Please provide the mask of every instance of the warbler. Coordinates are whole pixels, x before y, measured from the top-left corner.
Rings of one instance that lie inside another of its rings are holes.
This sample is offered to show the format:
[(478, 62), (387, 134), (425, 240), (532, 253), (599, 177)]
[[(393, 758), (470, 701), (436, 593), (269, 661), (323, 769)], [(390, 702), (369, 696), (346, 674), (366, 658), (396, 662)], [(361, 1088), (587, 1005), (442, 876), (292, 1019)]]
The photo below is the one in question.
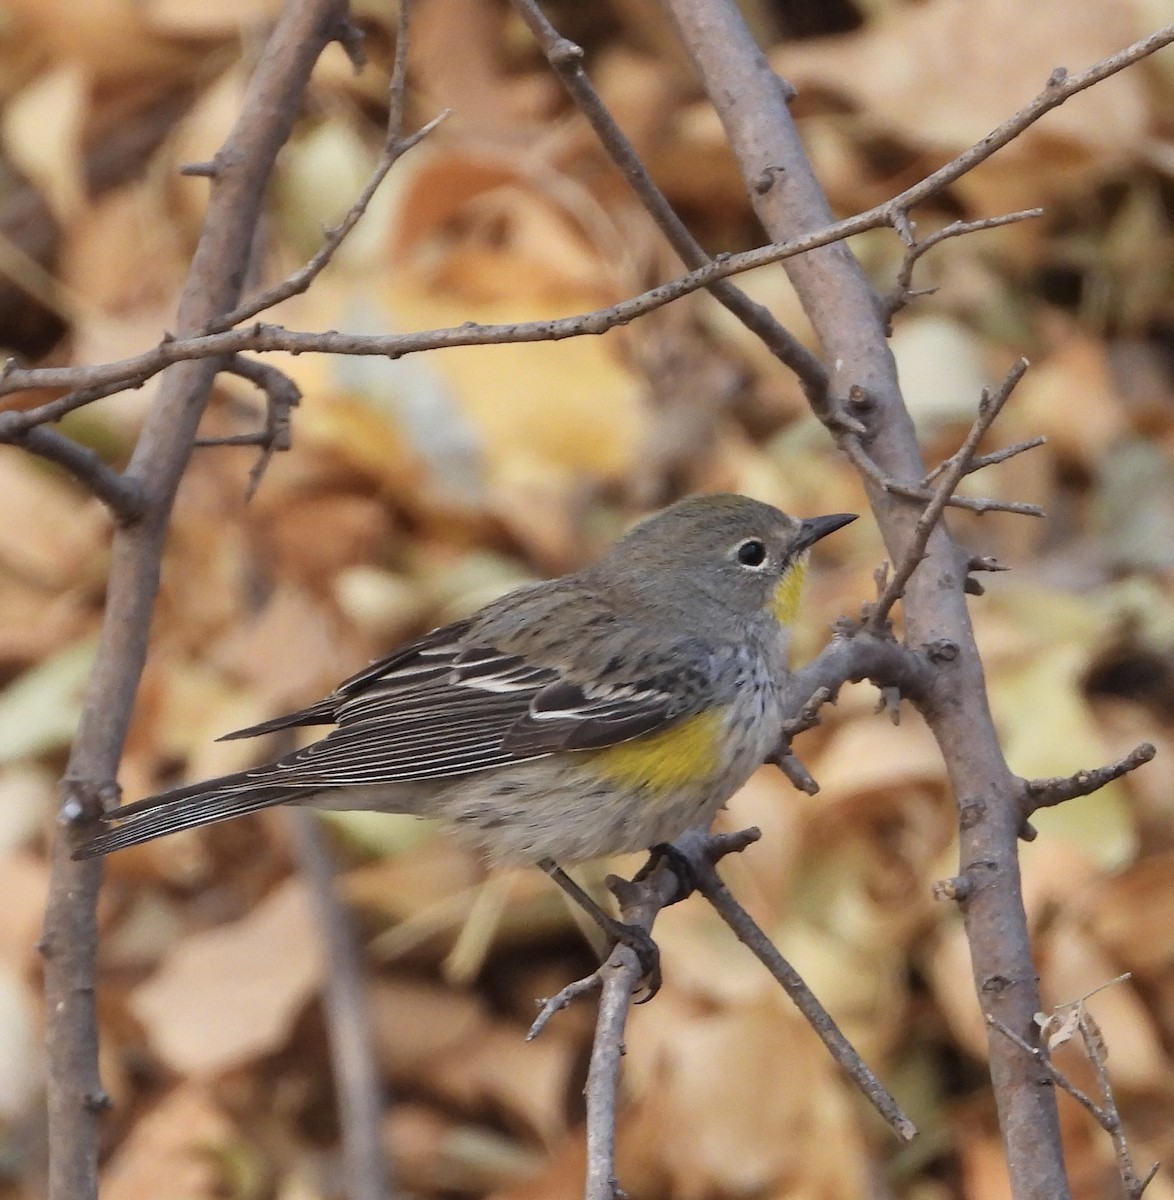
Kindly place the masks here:
[(850, 513), (801, 520), (739, 494), (687, 498), (635, 527), (595, 564), (563, 577), (520, 587), (464, 619), (429, 632), (342, 682), (331, 695), (309, 707), (225, 736), (251, 737), (300, 726), (335, 725), (322, 739), (256, 768), (173, 789), (112, 810), (73, 854), (84, 859), (279, 804), (384, 811), (442, 818), (493, 863), (570, 863), (666, 843), (696, 823), (707, 823), (773, 750), (782, 734), (788, 645), (812, 544), (856, 518)]

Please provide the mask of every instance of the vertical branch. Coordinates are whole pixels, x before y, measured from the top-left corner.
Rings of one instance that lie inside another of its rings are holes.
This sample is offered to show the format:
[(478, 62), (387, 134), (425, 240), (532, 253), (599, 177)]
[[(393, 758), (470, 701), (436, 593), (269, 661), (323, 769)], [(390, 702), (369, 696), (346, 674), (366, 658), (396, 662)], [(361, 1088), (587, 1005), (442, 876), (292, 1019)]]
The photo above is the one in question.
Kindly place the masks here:
[[(1032, 1016), (1041, 1007), (1021, 893), (1017, 853), (1020, 787), (1003, 759), (990, 713), (983, 674), (966, 607), (964, 561), (942, 523), (927, 538), (924, 560), (907, 585), (903, 608), (909, 646), (951, 645), (958, 653), (941, 658), (936, 679), (921, 708), (943, 753), (960, 812), (962, 872), (971, 882), (964, 908), (976, 989), (983, 1011), (1031, 1041), (1038, 1035)], [(793, 238), (829, 222), (831, 212), (806, 157), (788, 109), (791, 88), (775, 74), (749, 32), (733, 0), (666, 0), (738, 159), (754, 208), (772, 240)], [(846, 245), (837, 243), (788, 260), (785, 267), (820, 338), (830, 371), (828, 410), (842, 410), (852, 389), (870, 400), (851, 414), (865, 426), (862, 438), (885, 475), (899, 484), (917, 484), (925, 473), (912, 421), (901, 397), (893, 357), (885, 339), (884, 309)], [(988, 1039), (992, 1077), (1016, 1200), (1061, 1200), (1070, 1194), (1062, 1154), (1054, 1091), (1010, 1042), (991, 1033)], [(869, 498), (893, 562), (901, 562), (914, 537), (919, 510), (868, 477)]]
[[(144, 660), (163, 547), (173, 502), (218, 363), (216, 359), (177, 363), (162, 374), (157, 400), (147, 418), (126, 474), (142, 487), (144, 515), (114, 533), (107, 602), (98, 653), (68, 765), (41, 947), (44, 956), (49, 1140), (49, 1200), (92, 1200), (97, 1194), (100, 1111), (108, 1104), (98, 1076), (95, 996), (96, 906), (101, 877), (100, 860), (77, 863), (70, 860), (70, 825), (110, 797)], [(179, 305), (176, 333), (190, 336), (238, 301), (266, 183), (277, 153), (288, 137), (313, 66), (325, 45), (341, 33), (346, 12), (345, 0), (289, 0), (248, 90), (242, 114), (211, 168), (211, 196), (200, 240)]]
[(288, 810), (299, 869), (308, 883), (321, 932), (327, 966), (323, 992), (341, 1137), (345, 1193), (349, 1200), (389, 1200), (393, 1193), (392, 1176), (382, 1140), (383, 1097), (364, 982), (362, 955), (352, 920), (337, 895), (334, 864), (317, 816), (303, 808)]

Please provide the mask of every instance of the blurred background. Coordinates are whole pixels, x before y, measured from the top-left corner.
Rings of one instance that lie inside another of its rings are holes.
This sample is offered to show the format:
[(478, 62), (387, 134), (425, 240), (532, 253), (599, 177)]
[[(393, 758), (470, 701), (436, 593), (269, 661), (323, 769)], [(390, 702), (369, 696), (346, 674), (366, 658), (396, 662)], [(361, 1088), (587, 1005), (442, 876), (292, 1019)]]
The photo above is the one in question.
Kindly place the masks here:
[[(938, 288), (897, 318), (892, 343), (930, 465), (958, 447), (980, 395), (1021, 354), (1034, 362), (984, 450), (1044, 433), (1049, 444), (968, 480), (971, 493), (1036, 502), (1049, 518), (951, 515), (959, 539), (1011, 567), (971, 603), (1010, 766), (1022, 775), (1062, 775), (1155, 741), (1158, 761), (1091, 797), (1039, 814), (1040, 839), (1023, 848), (1026, 895), (1048, 1004), (1073, 1000), (1127, 970), (1133, 976), (1091, 1000), (1140, 1167), (1174, 1156), (1174, 60), (1168, 50), (1062, 107), (915, 215), (919, 231), (1042, 204), (1045, 218), (944, 244), (922, 261), (914, 284)], [(401, 359), (274, 358), (304, 389), (291, 452), (277, 457), (246, 504), (252, 448), (197, 449), (179, 495), (146, 671), (120, 777), (126, 798), (247, 765), (266, 748), (214, 737), (318, 697), (373, 656), (522, 582), (586, 563), (636, 517), (691, 490), (744, 491), (802, 515), (866, 508), (860, 485), (779, 365), (716, 303), (699, 294), (602, 337), (541, 345), (464, 348)], [(912, 711), (895, 728), (859, 685), (796, 748), (823, 788), (808, 798), (764, 768), (720, 818), (724, 826), (761, 825), (764, 839), (722, 869), (732, 886), (924, 1131), (900, 1149), (758, 965), (699, 899), (668, 910), (656, 925), (667, 983), (630, 1021), (620, 1130), (619, 1179), (633, 1198), (993, 1198), (1008, 1195), (966, 948), (955, 906), (931, 899), (931, 883), (956, 871), (955, 808), (936, 749)], [(318, 992), (323, 969), (315, 912), (280, 811), (178, 836), (109, 859), (102, 911), (101, 990), (108, 1200), (339, 1196), (338, 1125)], [(100, 362), (150, 347), (172, 324), (208, 188), (177, 168), (212, 156), (236, 116), (277, 0), (7, 0), (0, 14), (0, 344), (42, 366)], [(539, 871), (491, 876), (439, 832), (410, 818), (347, 816), (329, 821), (341, 891), (361, 931), (386, 1102), (385, 1140), (406, 1196), (571, 1197), (582, 1193), (582, 1087), (593, 1008), (583, 1000), (525, 1045), (536, 1001), (593, 966), (587, 935)], [(612, 304), (680, 270), (568, 101), (519, 20), (497, 0), (419, 0), (412, 35), (409, 111), (413, 128), (449, 106), (452, 118), (401, 162), (328, 272), (272, 318), (294, 328), (383, 332), (571, 314)], [(844, 216), (884, 200), (978, 140), (1036, 94), (1057, 65), (1080, 70), (1170, 19), (1164, 1), (747, 0), (744, 9), (778, 69), (797, 85), (802, 135), (836, 210)], [(38, 939), (58, 779), (96, 645), (111, 528), (103, 507), (44, 461), (1, 447), (0, 473), (0, 1197), (31, 1200), (44, 1186)], [(718, 123), (656, 5), (559, 1), (547, 13), (586, 49), (590, 75), (669, 198), (710, 252), (745, 249), (762, 241)], [(255, 284), (278, 280), (305, 260), (358, 192), (378, 153), (396, 25), (394, 5), (358, 0), (370, 64), (356, 76), (337, 45), (322, 58), (296, 134), (282, 154), (259, 240)], [(820, 548), (795, 657), (803, 662), (873, 593), (881, 541), (866, 518)], [(127, 460), (155, 384), (75, 412), (63, 429), (119, 466)], [(1065, 1137), (1079, 1197), (1118, 1195), (1109, 1140), (1061, 1095)], [(244, 380), (222, 375), (203, 426), (207, 437), (247, 433), (263, 421), (262, 399)], [(811, 334), (778, 267), (738, 281), (807, 341)], [(890, 232), (852, 242), (879, 292), (892, 286), (903, 248)], [(1070, 1046), (1058, 1061), (1088, 1091), (1092, 1073)], [(639, 864), (626, 858), (582, 870), (586, 883)], [(1174, 1197), (1174, 1179), (1162, 1170), (1146, 1195)]]

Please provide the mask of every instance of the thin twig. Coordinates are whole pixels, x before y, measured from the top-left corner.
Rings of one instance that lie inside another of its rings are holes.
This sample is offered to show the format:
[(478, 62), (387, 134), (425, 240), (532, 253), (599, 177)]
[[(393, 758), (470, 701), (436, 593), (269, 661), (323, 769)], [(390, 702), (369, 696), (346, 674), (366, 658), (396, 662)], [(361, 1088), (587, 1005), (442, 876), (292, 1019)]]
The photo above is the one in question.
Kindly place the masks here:
[(1054, 806), (1094, 792), (1152, 760), (1156, 754), (1156, 749), (1151, 743), (1142, 743), (1121, 759), (1101, 767), (1079, 771), (1070, 776), (1029, 780), (1024, 782), (1024, 817), (1042, 808)]
[[(597, 973), (601, 983), (601, 995), (585, 1089), (587, 1170), (584, 1200), (613, 1200), (622, 1194), (616, 1181), (615, 1148), (620, 1069), (624, 1048), (624, 1033), (628, 1011), (645, 969), (634, 949), (619, 943)], [(681, 882), (668, 863), (660, 862), (653, 871), (632, 882), (610, 878), (608, 882), (619, 903), (622, 922), (650, 932), (660, 910), (681, 896)]]
[(1085, 1048), (1096, 1075), (1102, 1099), (1101, 1108), (1105, 1118), (1102, 1124), (1112, 1142), (1119, 1174), (1128, 1200), (1139, 1200), (1158, 1168), (1156, 1162), (1142, 1179), (1138, 1176), (1114, 1094), (1107, 1066), (1107, 1048), (1099, 1026), (1083, 999), (1077, 1005), (1078, 1023)]
[(292, 822), (297, 862), (310, 890), (327, 958), (323, 997), (338, 1112), (347, 1200), (389, 1200), (393, 1193), (390, 1166), (382, 1145), (382, 1119), (386, 1101), (377, 1065), (360, 948), (351, 919), (340, 901), (335, 886), (335, 868), (318, 818), (304, 809), (290, 808), (287, 819)]
[[(987, 467), (1001, 463), (1020, 454), (1042, 446), (1047, 443), (1047, 437), (1040, 435), (987, 454), (973, 457), (965, 474), (973, 474)], [(945, 471), (949, 465), (950, 459), (931, 470), (922, 482), (922, 487), (927, 487)]]
[[(869, 455), (858, 437), (846, 436), (841, 439), (840, 446), (849, 459), (867, 480), (885, 492), (912, 501), (928, 504), (934, 500), (935, 492), (927, 487), (902, 484), (887, 476)], [(997, 511), (1042, 518), (1045, 514), (1042, 507), (1030, 503), (989, 498), (975, 498), (953, 494), (946, 499), (946, 506), (982, 514)]]
[(389, 111), (383, 148), (367, 182), (340, 222), (324, 231), (323, 243), (309, 261), (284, 280), (209, 323), (204, 332), (211, 333), (222, 332), (250, 319), (291, 297), (305, 292), (331, 261), (346, 238), (366, 212), (379, 187), (400, 158), (429, 135), (450, 115), (446, 109), (410, 135), (404, 135), (411, 0), (401, 0), (393, 69), (389, 89)]
[(1106, 1114), (1095, 1101), (1070, 1081), (1064, 1073), (1058, 1070), (1042, 1048), (1031, 1045), (994, 1016), (988, 1013), (986, 1017), (987, 1024), (1013, 1043), (1038, 1064), (1057, 1085), (1088, 1111), (1101, 1126), (1105, 1126)]
[[(910, 1140), (917, 1131), (887, 1091), (871, 1073), (808, 988), (723, 885), (714, 865), (725, 855), (742, 851), (761, 836), (757, 828), (715, 835), (702, 828), (691, 828), (673, 842), (670, 854), (657, 855), (632, 882), (611, 877), (608, 882), (619, 902), (622, 920), (649, 932), (661, 908), (680, 899), (682, 887), (697, 887), (739, 937), (764, 962), (849, 1076), (853, 1079), (902, 1140)], [(601, 998), (586, 1089), (588, 1166), (586, 1196), (592, 1200), (613, 1200), (618, 1191), (615, 1175), (616, 1110), (626, 1014), (644, 969), (633, 949), (617, 944), (607, 962), (587, 977), (575, 981), (544, 1003), (527, 1037), (537, 1037), (552, 1015), (583, 994), (601, 987)]]
[[(513, 5), (534, 36), (571, 98), (594, 130), (606, 152), (631, 186), (633, 191), (688, 269), (706, 267), (712, 260), (677, 215), (595, 89), (583, 67), (583, 49), (557, 32), (535, 0), (513, 0)], [(765, 306), (758, 304), (728, 280), (717, 280), (708, 287), (711, 294), (762, 340), (775, 356), (795, 373), (815, 403), (826, 404), (827, 373), (819, 359), (782, 326)]]
[[(1154, 1163), (1144, 1176), (1138, 1176), (1115, 1097), (1107, 1066), (1107, 1048), (1098, 1024), (1087, 1007), (1087, 999), (1102, 988), (1128, 980), (1126, 975), (1107, 982), (1078, 1000), (1057, 1007), (1073, 1009), (1073, 1013), (1062, 1020), (1063, 1030), (1056, 1038), (1066, 1042), (1074, 1029), (1078, 1029), (1096, 1076), (1102, 1100), (1099, 1104), (1079, 1088), (1053, 1064), (1047, 1049), (1030, 1045), (1000, 1021), (988, 1014), (987, 1023), (1017, 1046), (1042, 1068), (1055, 1083), (1085, 1109), (1109, 1136), (1113, 1145), (1118, 1171), (1127, 1200), (1139, 1200), (1158, 1169), (1159, 1163)], [(1041, 1025), (1041, 1036), (1045, 1036), (1054, 1015)]]
[(712, 861), (707, 858), (693, 864), (695, 885), (739, 938), (768, 969), (815, 1031), (838, 1064), (846, 1072), (902, 1141), (910, 1141), (917, 1135), (916, 1127), (868, 1067), (802, 979), (728, 890), (718, 874)]
[(224, 365), (224, 370), (249, 380), (262, 390), (266, 398), (266, 413), (264, 428), (253, 433), (210, 438), (200, 438), (193, 444), (199, 448), (229, 446), (254, 445), (260, 447), (261, 452), (250, 471), (246, 500), (253, 498), (274, 452), (290, 450), (292, 443), (292, 410), (302, 400), (302, 391), (289, 375), (272, 365), (235, 354)]
[[(722, 279), (761, 266), (784, 261), (871, 229), (895, 225), (896, 215), (928, 199), (985, 160), (1066, 99), (1174, 42), (1174, 28), (1172, 24), (1078, 74), (1050, 79), (1046, 90), (976, 145), (897, 196), (865, 212), (807, 234), (739, 254), (717, 256), (708, 265), (617, 304), (585, 314), (554, 320), (488, 325), (470, 323), (454, 328), (384, 336), (294, 331), (266, 324), (162, 342), (148, 351), (114, 362), (84, 367), (28, 369), (10, 363), (0, 375), (0, 396), (26, 389), (75, 389), (140, 384), (173, 362), (238, 353), (242, 351), (343, 354), (397, 358), (431, 349), (457, 346), (545, 341), (603, 333)], [(21, 414), (29, 426), (55, 420), (85, 402), (65, 398)], [(1000, 504), (979, 505), (957, 497), (953, 504), (982, 511), (1029, 511), (1026, 507), (1012, 509)]]
[(905, 233), (907, 248), (893, 288), (882, 302), (889, 318), (908, 304), (910, 300), (933, 289), (912, 289), (912, 278), (917, 262), (929, 251), (946, 240), (1039, 217), (1045, 212), (1042, 208), (1032, 208), (998, 216), (969, 221), (956, 221), (934, 232), (921, 241), (915, 241), (913, 230), (907, 221), (897, 233)]
[(123, 475), (103, 461), (93, 449), (80, 445), (58, 431), (38, 427), (7, 433), (12, 413), (0, 413), (0, 441), (19, 446), (62, 467), (94, 495), (105, 503), (120, 524), (130, 524), (142, 515), (147, 502), (140, 482)]
[(1028, 367), (1028, 360), (1021, 358), (1012, 367), (1002, 385), (993, 393), (984, 392), (980, 400), (978, 416), (959, 450), (950, 459), (932, 498), (919, 518), (901, 563), (896, 568), (883, 593), (876, 603), (869, 621), (874, 629), (880, 627), (924, 556), (931, 533), (941, 519), (948, 502), (962, 478), (967, 474), (980, 443)]
[[(44, 958), (49, 1168), (47, 1200), (97, 1200), (99, 1119), (104, 1097), (99, 1077), (95, 996), (96, 908), (102, 873), (100, 862), (73, 862), (71, 818), (115, 778), (144, 661), (170, 512), (213, 379), (211, 364), (180, 363), (163, 378), (125, 473), (143, 486), (147, 501), (144, 518), (115, 531), (100, 640), (69, 759), (59, 828), (53, 844), (49, 893), (41, 945)], [(243, 263), (248, 258), (270, 171), (295, 122), (313, 66), (345, 11), (343, 0), (290, 0), (282, 9), (246, 92), (242, 109), (226, 140), (198, 242), (177, 309), (176, 324), (182, 334), (192, 333), (238, 302)], [(113, 379), (100, 373), (68, 381), (67, 387), (104, 385)], [(17, 376), (8, 372), (5, 387)]]

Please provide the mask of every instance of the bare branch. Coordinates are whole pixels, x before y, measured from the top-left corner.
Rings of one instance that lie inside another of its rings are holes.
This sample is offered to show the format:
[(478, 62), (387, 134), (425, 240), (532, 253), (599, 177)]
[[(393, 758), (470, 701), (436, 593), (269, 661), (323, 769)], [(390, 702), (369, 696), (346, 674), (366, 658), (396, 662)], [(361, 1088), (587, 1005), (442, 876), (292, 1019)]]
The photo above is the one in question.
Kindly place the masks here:
[[(338, 225), (326, 230), (321, 247), (306, 264), (283, 281), (236, 307), (231, 312), (208, 323), (205, 333), (222, 332), (254, 317), (290, 297), (304, 293), (327, 266), (346, 238), (366, 212), (376, 192), (390, 171), (402, 156), (426, 137), (449, 116), (447, 111), (439, 114), (414, 133), (404, 135), (405, 101), (411, 6), (410, 0), (401, 0), (394, 62), (389, 91), (389, 112), (384, 146), (367, 182)], [(361, 35), (356, 43), (339, 36), (344, 48), (356, 45), (361, 48)], [(347, 22), (348, 27), (357, 32), (357, 28)]]
[(788, 706), (804, 722), (807, 706), (833, 701), (843, 683), (869, 679), (880, 687), (893, 687), (905, 698), (915, 702), (923, 702), (934, 685), (936, 674), (933, 664), (925, 652), (898, 644), (893, 638), (844, 620), (837, 625), (836, 636), (810, 663), (790, 673), (786, 683)]
[[(1040, 1005), (1017, 864), (1020, 784), (1006, 765), (990, 710), (981, 663), (967, 612), (961, 552), (940, 522), (925, 545), (926, 564), (909, 579), (903, 612), (907, 640), (914, 646), (950, 643), (954, 657), (941, 663), (919, 705), (940, 747), (960, 809), (959, 844), (962, 863), (981, 864), (982, 875), (963, 909), (976, 992), (982, 1009), (1021, 1029)], [(789, 87), (762, 54), (733, 0), (665, 0), (738, 160), (747, 193), (768, 235), (780, 244), (830, 221), (829, 203), (812, 169), (788, 105)], [(885, 340), (884, 312), (861, 267), (845, 246), (827, 247), (787, 259), (786, 271), (818, 335), (830, 373), (830, 390), (865, 428), (859, 437), (881, 480), (912, 487), (926, 474), (914, 425), (903, 402), (893, 359)], [(1000, 1120), (1018, 1200), (1060, 1200), (1069, 1195), (1053, 1089), (1042, 1088), (1016, 1048), (993, 1032), (987, 1040)], [(1052, 76), (1043, 94), (991, 135), (888, 205), (889, 224), (899, 229), (911, 202), (920, 202), (1013, 139), (1074, 86), (1083, 88), (1174, 40), (1174, 25), (1077, 77)], [(861, 471), (891, 559), (900, 562), (915, 534), (917, 515), (882, 483)]]
[[(104, 395), (128, 386), (138, 386), (165, 367), (180, 361), (239, 353), (278, 351), (397, 357), (437, 348), (492, 343), (545, 341), (603, 333), (713, 283), (757, 267), (791, 259), (865, 231), (897, 223), (899, 216), (967, 173), (1063, 101), (1174, 41), (1174, 26), (1169, 26), (1078, 74), (1050, 80), (1045, 91), (977, 145), (889, 201), (846, 220), (827, 224), (822, 229), (736, 255), (719, 255), (707, 265), (618, 304), (586, 314), (556, 320), (490, 325), (467, 324), (459, 327), (404, 335), (362, 336), (336, 333), (309, 333), (262, 325), (194, 337), (166, 340), (148, 351), (119, 361), (87, 367), (21, 369), (10, 360), (0, 378), (0, 396), (25, 389), (109, 389)], [(23, 414), (29, 427), (54, 420), (89, 401), (78, 396), (66, 397)], [(1004, 506), (991, 503), (979, 509), (976, 502), (955, 498), (954, 505), (988, 512)], [(838, 420), (826, 414), (824, 418), (834, 427)], [(850, 429), (862, 431), (857, 422)]]
[[(928, 488), (899, 483), (885, 474), (864, 449), (858, 437), (848, 436), (841, 439), (841, 448), (865, 478), (885, 493), (927, 505), (933, 501), (936, 493)], [(1046, 514), (1041, 507), (1030, 503), (989, 498), (975, 498), (952, 494), (945, 500), (946, 506), (981, 514), (996, 511), (1041, 518)]]
[(779, 768), (796, 789), (807, 795), (816, 795), (819, 791), (819, 784), (793, 752), (778, 755), (770, 760)]
[(364, 977), (362, 955), (352, 923), (336, 892), (334, 867), (319, 818), (305, 809), (291, 808), (286, 818), (292, 823), (298, 866), (310, 889), (326, 955), (323, 1003), (325, 1009), (339, 1120), (347, 1200), (388, 1200), (393, 1192), (390, 1166), (382, 1144), (384, 1097), (378, 1070)]
[(254, 433), (197, 439), (194, 446), (201, 447), (256, 445), (262, 450), (250, 472), (246, 500), (251, 499), (259, 486), (265, 471), (275, 452), (289, 450), (292, 444), (292, 429), (291, 410), (300, 403), (302, 396), (300, 388), (286, 373), (271, 365), (234, 354), (224, 365), (224, 369), (252, 382), (265, 393), (266, 401), (266, 416), (264, 428)]
[(1014, 140), (1043, 116), (1075, 95), (1114, 75), (1174, 42), (1174, 24), (1170, 24), (1082, 71), (1070, 75), (1063, 67), (1053, 71), (1044, 88), (1035, 98), (970, 148), (888, 203), (905, 212), (936, 194)]
[(0, 413), (0, 440), (20, 447), (53, 462), (67, 471), (105, 504), (120, 524), (130, 524), (143, 514), (146, 498), (138, 482), (123, 475), (105, 463), (94, 450), (80, 445), (57, 431), (38, 427), (8, 432), (13, 413)]
[(363, 32), (359, 25), (348, 14), (339, 21), (334, 33), (334, 39), (344, 51), (356, 72), (360, 71), (367, 63)]
[[(1000, 1022), (988, 1015), (988, 1023), (1027, 1054), (1044, 1069), (1050, 1078), (1091, 1114), (1112, 1141), (1118, 1171), (1127, 1200), (1139, 1200), (1156, 1173), (1159, 1163), (1154, 1163), (1144, 1176), (1138, 1176), (1115, 1097), (1107, 1066), (1108, 1050), (1098, 1024), (1087, 1006), (1088, 999), (1105, 988), (1126, 982), (1131, 976), (1125, 974), (1102, 984), (1077, 1000), (1059, 1006), (1046, 1019), (1042, 1013), (1035, 1018), (1043, 1036), (1047, 1039), (1047, 1047), (1033, 1047)], [(1069, 1040), (1076, 1031), (1080, 1032), (1086, 1053), (1093, 1067), (1102, 1099), (1100, 1105), (1075, 1085), (1051, 1062), (1049, 1050)], [(1064, 1016), (1060, 1015), (1063, 1010), (1069, 1010)]]
[[(761, 837), (757, 828), (719, 835), (695, 827), (676, 839), (667, 853), (655, 854), (632, 882), (611, 877), (608, 882), (619, 903), (623, 922), (649, 933), (660, 910), (695, 887), (705, 895), (744, 943), (758, 955), (812, 1025), (835, 1058), (904, 1141), (915, 1135), (915, 1128), (849, 1044), (807, 987), (723, 886), (714, 865), (727, 854), (740, 852)], [(576, 998), (599, 987), (601, 996), (586, 1090), (588, 1172), (585, 1196), (603, 1200), (614, 1200), (618, 1187), (615, 1175), (616, 1108), (627, 1011), (645, 969), (636, 953), (627, 945), (617, 944), (607, 962), (591, 975), (573, 982), (544, 1003), (527, 1037), (536, 1037), (552, 1016)]]
[(526, 1040), (530, 1041), (539, 1036), (554, 1015), (566, 1008), (577, 998), (601, 987), (602, 983), (601, 973), (597, 970), (589, 975), (567, 985), (552, 997), (542, 1000), (539, 1006), (539, 1011), (526, 1036)]
[(1079, 771), (1070, 776), (1024, 781), (1024, 817), (1040, 809), (1057, 805), (1078, 797), (1090, 794), (1150, 761), (1156, 756), (1156, 749), (1151, 743), (1142, 743), (1120, 760), (1098, 768)]
[[(513, 0), (514, 7), (528, 26), (563, 85), (594, 130), (607, 153), (629, 183), (638, 198), (688, 269), (709, 266), (711, 259), (682, 222), (648, 172), (633, 147), (600, 98), (582, 66), (583, 52), (579, 46), (558, 34), (535, 0)], [(826, 404), (827, 374), (820, 361), (774, 318), (768, 309), (754, 301), (729, 281), (717, 280), (708, 287), (711, 294), (750, 329), (800, 379), (813, 403)]]
[[(1005, 448), (972, 458), (965, 474), (972, 474), (989, 466), (998, 464), (1020, 454), (1046, 444), (1047, 438), (1041, 435), (1014, 444)], [(927, 487), (947, 469), (950, 459), (933, 469), (923, 480), (923, 486)]]
[(1094, 1100), (1070, 1081), (1064, 1073), (1058, 1070), (1042, 1048), (1032, 1046), (991, 1014), (987, 1014), (986, 1020), (989, 1027), (996, 1030), (1020, 1049), (1042, 1068), (1052, 1080), (1093, 1116), (1096, 1121), (1104, 1127), (1106, 1117), (1104, 1112)]
[(840, 1067), (848, 1074), (902, 1141), (910, 1141), (917, 1133), (916, 1127), (866, 1065), (798, 974), (726, 888), (710, 858), (699, 856), (693, 865), (695, 885), (727, 923), (737, 936), (767, 968), (819, 1036)]
[(950, 459), (931, 500), (919, 518), (903, 558), (876, 604), (869, 623), (874, 629), (885, 620), (894, 603), (903, 593), (906, 585), (925, 555), (930, 536), (939, 521), (954, 490), (971, 467), (978, 446), (1028, 367), (1027, 360), (1021, 358), (1011, 369), (1003, 383), (994, 393), (984, 392), (979, 404), (979, 414), (959, 451)]
[(1039, 217), (1045, 212), (1042, 208), (1033, 208), (999, 216), (970, 221), (955, 221), (930, 235), (920, 242), (916, 241), (912, 225), (905, 219), (897, 231), (906, 244), (907, 248), (893, 288), (883, 302), (887, 315), (891, 317), (916, 297), (931, 293), (936, 289), (912, 289), (912, 278), (917, 263), (924, 254), (946, 240)]
[[(44, 958), (49, 1159), (48, 1200), (97, 1200), (99, 1124), (103, 1093), (98, 1073), (95, 996), (96, 908), (102, 873), (100, 861), (76, 862), (71, 859), (70, 817), (110, 786), (116, 772), (143, 663), (170, 511), (215, 372), (215, 364), (183, 363), (164, 376), (125, 475), (143, 489), (146, 502), (143, 518), (115, 531), (101, 637), (67, 768), (60, 825), (53, 846), (49, 893), (41, 942)], [(267, 179), (278, 151), (289, 136), (315, 61), (345, 12), (344, 0), (290, 0), (279, 16), (221, 156), (201, 234), (178, 308), (177, 329), (190, 335), (238, 302), (242, 262), (247, 261)], [(68, 380), (66, 387), (102, 387), (118, 377), (98, 371)], [(21, 374), (7, 371), (4, 387)]]

